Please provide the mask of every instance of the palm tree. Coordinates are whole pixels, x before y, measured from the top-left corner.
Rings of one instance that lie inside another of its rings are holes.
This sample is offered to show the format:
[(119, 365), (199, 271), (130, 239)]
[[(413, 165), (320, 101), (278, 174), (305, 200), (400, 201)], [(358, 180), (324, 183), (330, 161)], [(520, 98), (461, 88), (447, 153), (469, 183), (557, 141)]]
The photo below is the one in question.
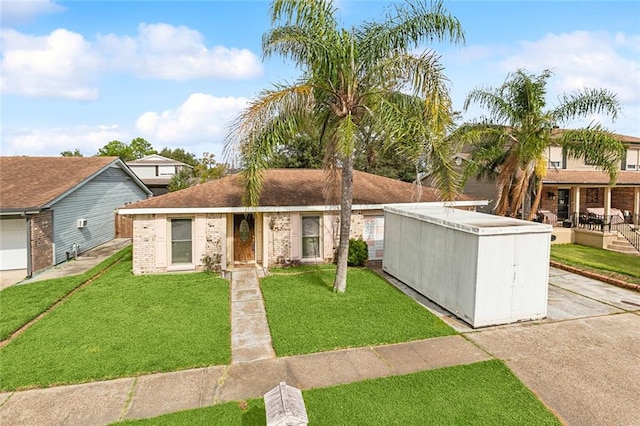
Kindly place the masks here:
[(346, 288), (347, 258), (353, 190), (352, 183), (354, 152), (358, 135), (367, 128), (392, 139), (403, 133), (396, 126), (402, 122), (403, 106), (410, 96), (400, 94), (400, 89), (409, 90), (422, 99), (449, 99), (443, 83), (445, 79), (437, 56), (431, 51), (416, 56), (412, 52), (420, 43), (433, 40), (460, 42), (465, 39), (460, 23), (446, 11), (439, 1), (429, 7), (422, 1), (407, 3), (390, 9), (383, 22), (367, 22), (349, 29), (339, 27), (332, 0), (275, 0), (271, 6), (272, 29), (263, 36), (263, 53), (265, 57), (278, 55), (291, 60), (303, 73), (294, 84), (281, 84), (263, 92), (238, 117), (230, 129), (225, 148), (226, 152), (239, 151), (245, 180), (245, 203), (256, 206), (262, 186), (263, 173), (276, 149), (298, 134), (305, 124), (311, 123), (319, 129), (323, 157), (323, 167), (327, 172), (328, 187), (335, 187), (341, 182), (340, 237), (334, 291), (344, 292)]
[(533, 219), (540, 203), (543, 179), (546, 175), (547, 167), (545, 152), (550, 145), (560, 145), (569, 158), (583, 158), (600, 169), (608, 172), (611, 184), (616, 182), (618, 167), (626, 151), (624, 143), (599, 124), (592, 124), (584, 128), (559, 132), (554, 130), (570, 120), (595, 114), (604, 114), (616, 119), (621, 109), (615, 94), (603, 89), (584, 89), (571, 94), (562, 95), (557, 106), (546, 108), (546, 85), (553, 72), (546, 70), (537, 76), (527, 73), (524, 69), (508, 75), (503, 85), (496, 89), (475, 89), (468, 94), (464, 104), (465, 112), (473, 102), (489, 110), (489, 117), (477, 122), (465, 125), (458, 131), (459, 135), (472, 145), (471, 159), (465, 172), (465, 179), (471, 176), (495, 178), (497, 187), (496, 214), (516, 216), (528, 194), (536, 193), (527, 220)]

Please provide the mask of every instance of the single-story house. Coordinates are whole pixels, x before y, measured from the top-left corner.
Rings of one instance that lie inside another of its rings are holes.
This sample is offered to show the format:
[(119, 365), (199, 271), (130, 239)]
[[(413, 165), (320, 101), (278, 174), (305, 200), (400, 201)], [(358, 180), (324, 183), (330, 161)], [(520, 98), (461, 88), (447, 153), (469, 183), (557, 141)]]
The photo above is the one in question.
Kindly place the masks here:
[(65, 261), (72, 255), (81, 253), (115, 238), (115, 217), (117, 208), (149, 197), (151, 193), (134, 173), (117, 157), (38, 157), (17, 156), (13, 157), (0, 157), (0, 270), (25, 269), (28, 277), (33, 273)]
[[(225, 271), (240, 265), (252, 265), (266, 267), (294, 261), (309, 262), (327, 262), (332, 260), (339, 241), (339, 203), (325, 201), (326, 174), (321, 170), (301, 169), (271, 169), (266, 171), (263, 188), (258, 207), (251, 209), (243, 206), (242, 199), (244, 189), (241, 175), (234, 175), (123, 207), (118, 211), (122, 215), (133, 215), (133, 270), (135, 274), (161, 273), (170, 271), (201, 270), (208, 264)], [(351, 220), (351, 237), (367, 240), (370, 259), (382, 259), (384, 227), (384, 206), (402, 203), (430, 203), (444, 206), (434, 189), (423, 187), (421, 193), (415, 185), (355, 170), (353, 180), (353, 212)], [(487, 201), (461, 195), (451, 206), (473, 209)]]

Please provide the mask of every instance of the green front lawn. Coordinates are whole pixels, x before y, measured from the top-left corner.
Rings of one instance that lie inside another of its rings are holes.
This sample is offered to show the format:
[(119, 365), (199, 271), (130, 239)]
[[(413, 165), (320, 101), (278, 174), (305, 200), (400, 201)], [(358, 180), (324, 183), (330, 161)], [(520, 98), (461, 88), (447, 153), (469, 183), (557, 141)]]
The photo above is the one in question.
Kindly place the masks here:
[(0, 340), (4, 340), (21, 327), (48, 309), (75, 289), (109, 266), (130, 255), (132, 248), (128, 247), (113, 255), (83, 274), (8, 287), (0, 292)]
[(345, 294), (336, 294), (331, 290), (336, 269), (300, 269), (300, 274), (293, 274), (297, 268), (293, 268), (285, 275), (272, 275), (260, 280), (274, 348), (278, 356), (318, 352), (342, 348), (387, 344), (455, 334), (453, 330), (434, 315), (368, 269), (349, 268), (347, 288)]
[[(366, 425), (387, 424), (422, 425), (561, 425), (560, 421), (498, 360), (484, 362), (379, 379), (371, 380), (328, 388), (304, 391), (303, 396), (310, 424), (317, 425)], [(224, 425), (265, 424), (264, 404), (262, 399), (254, 399), (241, 404), (236, 402), (170, 414), (156, 418), (127, 422), (137, 424), (162, 425), (184, 425), (201, 424)]]
[(602, 271), (606, 274), (622, 275), (617, 277), (629, 282), (640, 283), (640, 256), (637, 256), (575, 244), (551, 245), (551, 259), (572, 266), (585, 269), (596, 272)]
[[(0, 351), (2, 366), (0, 370), (0, 390), (6, 390), (99, 380), (152, 372), (167, 371), (218, 364), (228, 364), (230, 360), (229, 282), (205, 273), (134, 276), (131, 272), (132, 263), (129, 256), (40, 320)], [(37, 294), (39, 288), (29, 285), (24, 288)]]

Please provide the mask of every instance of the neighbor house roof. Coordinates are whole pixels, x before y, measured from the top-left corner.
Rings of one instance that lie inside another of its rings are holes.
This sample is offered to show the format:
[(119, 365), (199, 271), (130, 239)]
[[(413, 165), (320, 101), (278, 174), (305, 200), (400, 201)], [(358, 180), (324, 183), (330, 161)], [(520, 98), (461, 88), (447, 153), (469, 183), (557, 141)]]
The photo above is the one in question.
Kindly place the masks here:
[(179, 161), (155, 154), (151, 154), (136, 160), (127, 161), (126, 164), (135, 166), (136, 165), (147, 165), (151, 166), (156, 165), (178, 165), (194, 168), (190, 165)]
[[(309, 169), (270, 169), (265, 172), (263, 188), (258, 206), (265, 207), (339, 205), (339, 194), (331, 201), (327, 201), (324, 194), (327, 179), (323, 170)], [(241, 174), (229, 176), (193, 187), (156, 197), (129, 205), (120, 211), (137, 209), (216, 208), (243, 207), (242, 198), (244, 188)], [(353, 183), (353, 205), (375, 205), (418, 202), (435, 202), (440, 201), (436, 190), (432, 188), (422, 187), (422, 196), (417, 198), (417, 187), (413, 184), (354, 170)], [(475, 201), (479, 198), (460, 195), (458, 201)]]
[(118, 157), (38, 157), (16, 156), (14, 157), (0, 157), (0, 211), (19, 211), (34, 210), (47, 207), (58, 199), (110, 166), (119, 166), (150, 194), (150, 192), (142, 183), (124, 164)]
[[(543, 178), (543, 183), (548, 184), (572, 184), (576, 185), (580, 184), (591, 185), (609, 185), (609, 177), (608, 173), (602, 171), (584, 170), (575, 170), (551, 169), (547, 171), (547, 176)], [(618, 176), (615, 184), (620, 186), (628, 185), (632, 185), (636, 186), (640, 185), (640, 172), (636, 171), (619, 171)]]

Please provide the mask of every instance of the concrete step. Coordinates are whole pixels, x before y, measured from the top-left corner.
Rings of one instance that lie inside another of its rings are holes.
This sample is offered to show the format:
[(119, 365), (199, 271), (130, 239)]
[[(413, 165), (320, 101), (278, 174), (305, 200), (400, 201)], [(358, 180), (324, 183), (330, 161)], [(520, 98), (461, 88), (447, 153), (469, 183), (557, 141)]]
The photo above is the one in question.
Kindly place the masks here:
[(633, 247), (627, 240), (615, 240), (607, 246), (607, 249), (613, 251), (624, 253), (635, 254), (640, 254), (640, 252)]

